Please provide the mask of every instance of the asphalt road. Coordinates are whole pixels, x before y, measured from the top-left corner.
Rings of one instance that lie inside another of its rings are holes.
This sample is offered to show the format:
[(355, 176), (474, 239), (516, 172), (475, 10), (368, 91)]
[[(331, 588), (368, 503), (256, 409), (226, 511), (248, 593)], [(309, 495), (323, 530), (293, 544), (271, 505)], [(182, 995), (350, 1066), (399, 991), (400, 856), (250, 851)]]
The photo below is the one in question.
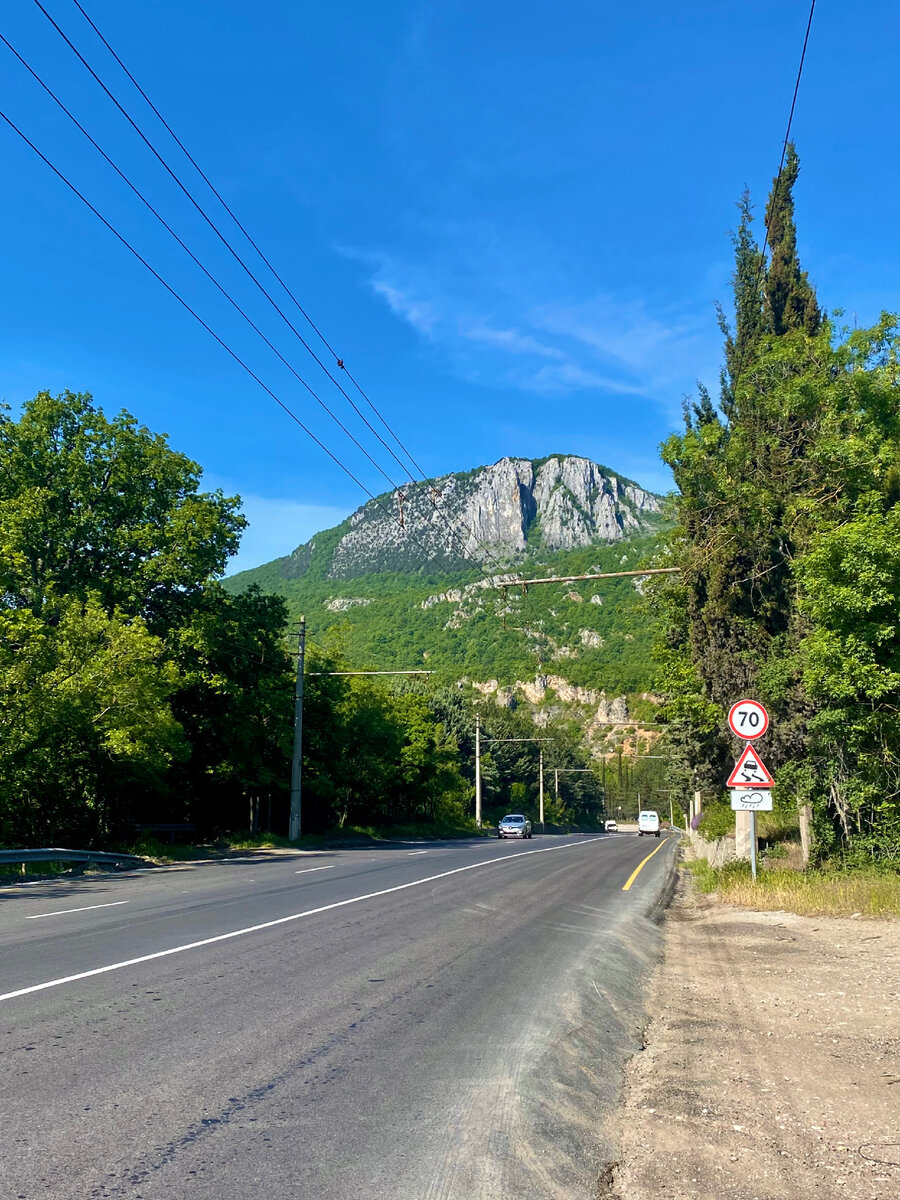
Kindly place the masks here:
[[(605, 1154), (602, 1119), (615, 1100), (622, 1060), (640, 1044), (642, 980), (658, 949), (658, 929), (649, 917), (671, 872), (672, 845), (623, 835), (536, 838), (525, 843), (488, 840), (245, 859), (0, 890), (0, 1196), (17, 1200), (91, 1198), (210, 1200), (463, 1200), (594, 1196)], [(622, 889), (640, 861), (660, 846), (626, 891)]]

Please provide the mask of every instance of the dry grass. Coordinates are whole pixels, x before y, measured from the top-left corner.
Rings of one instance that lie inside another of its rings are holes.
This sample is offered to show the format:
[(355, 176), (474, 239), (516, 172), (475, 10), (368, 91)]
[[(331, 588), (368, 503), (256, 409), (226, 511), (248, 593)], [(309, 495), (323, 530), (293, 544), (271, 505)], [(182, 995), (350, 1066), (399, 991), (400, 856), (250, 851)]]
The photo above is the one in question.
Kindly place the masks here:
[(715, 892), (728, 903), (759, 910), (783, 910), (803, 915), (856, 916), (869, 918), (900, 916), (900, 873), (849, 871), (813, 871), (801, 872), (779, 869), (761, 871), (755, 884), (751, 877), (749, 863), (735, 863), (719, 869), (712, 868), (702, 859), (690, 864), (699, 888), (705, 892)]

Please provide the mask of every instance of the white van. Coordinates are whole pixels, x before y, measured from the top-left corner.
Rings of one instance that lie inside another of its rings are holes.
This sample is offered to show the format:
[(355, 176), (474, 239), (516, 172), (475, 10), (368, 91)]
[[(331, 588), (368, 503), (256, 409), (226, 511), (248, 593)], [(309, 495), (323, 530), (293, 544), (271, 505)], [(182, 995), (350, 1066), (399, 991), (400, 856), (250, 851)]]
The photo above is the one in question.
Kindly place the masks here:
[(638, 828), (639, 836), (650, 835), (660, 836), (660, 819), (658, 813), (654, 810), (643, 810), (639, 812), (638, 823)]

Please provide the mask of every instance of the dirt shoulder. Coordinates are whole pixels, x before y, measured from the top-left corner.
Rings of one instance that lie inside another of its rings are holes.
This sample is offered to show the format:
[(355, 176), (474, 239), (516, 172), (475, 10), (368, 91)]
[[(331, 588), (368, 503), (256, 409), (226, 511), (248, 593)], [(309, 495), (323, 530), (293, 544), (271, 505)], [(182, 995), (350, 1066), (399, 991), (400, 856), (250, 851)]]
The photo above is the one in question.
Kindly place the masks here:
[(799, 916), (734, 908), (695, 892), (683, 876), (666, 924), (664, 959), (650, 986), (645, 1049), (628, 1064), (625, 1101), (613, 1121), (612, 1139), (620, 1148), (620, 1161), (602, 1195), (613, 1200), (798, 1200), (839, 1195), (850, 1200), (896, 1200), (900, 1195), (900, 922)]

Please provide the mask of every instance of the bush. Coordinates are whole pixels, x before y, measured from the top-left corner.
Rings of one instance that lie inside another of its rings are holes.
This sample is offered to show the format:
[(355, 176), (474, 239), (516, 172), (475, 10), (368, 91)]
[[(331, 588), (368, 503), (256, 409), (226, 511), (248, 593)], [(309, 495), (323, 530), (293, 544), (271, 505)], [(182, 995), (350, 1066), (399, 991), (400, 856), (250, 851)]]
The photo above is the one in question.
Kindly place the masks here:
[(702, 837), (710, 841), (734, 833), (735, 827), (734, 813), (729, 805), (719, 802), (713, 802), (703, 810), (697, 829)]

